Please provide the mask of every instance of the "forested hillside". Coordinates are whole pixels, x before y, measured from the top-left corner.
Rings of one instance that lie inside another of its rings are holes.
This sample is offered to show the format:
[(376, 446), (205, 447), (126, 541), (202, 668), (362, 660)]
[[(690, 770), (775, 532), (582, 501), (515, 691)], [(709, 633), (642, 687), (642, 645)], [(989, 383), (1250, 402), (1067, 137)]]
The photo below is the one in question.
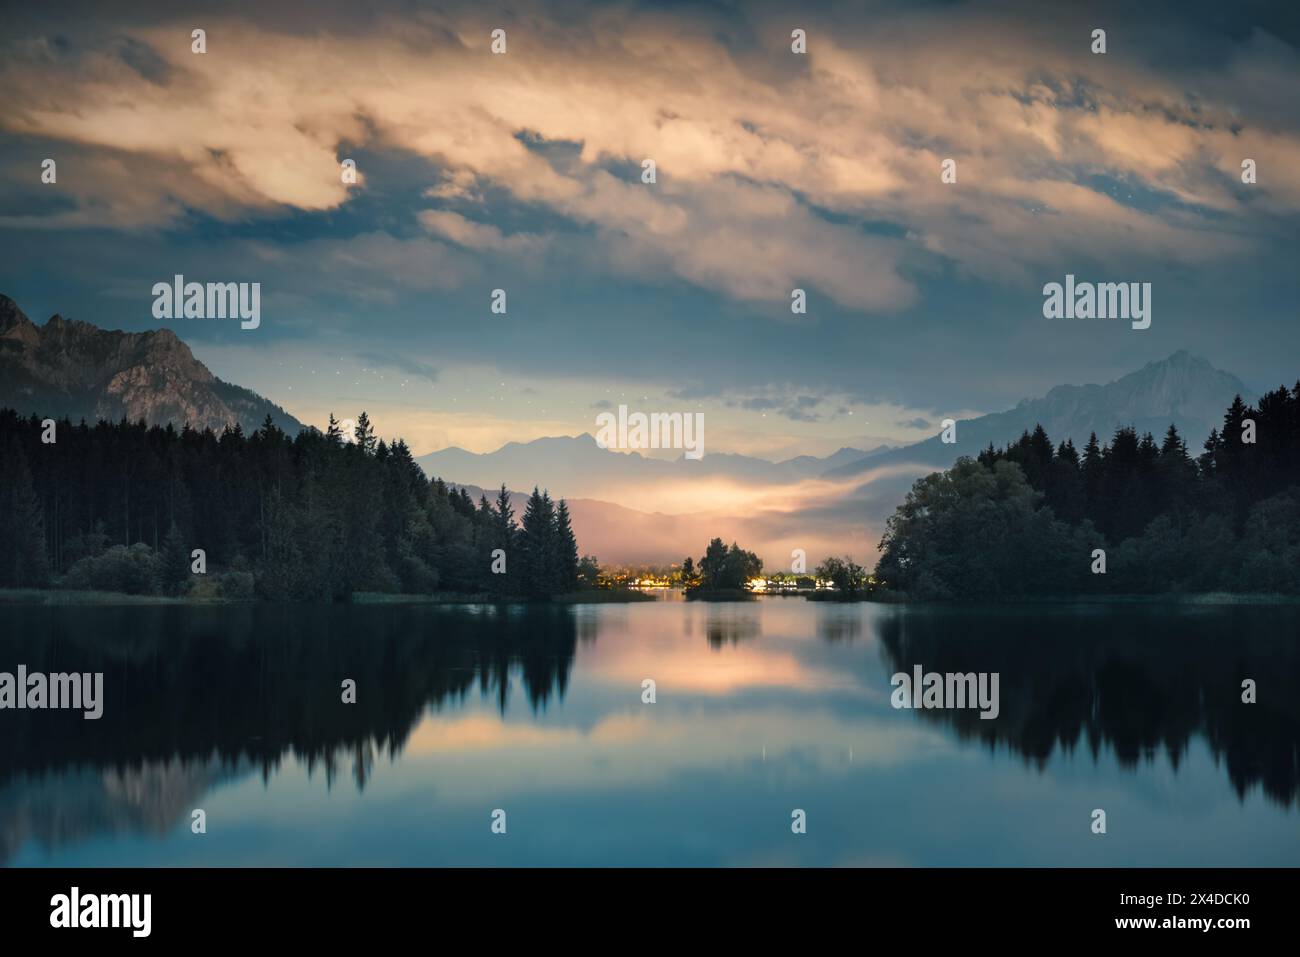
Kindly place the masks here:
[(0, 587), (56, 585), (147, 594), (183, 594), (196, 585), (193, 550), (202, 549), (206, 570), (226, 597), (339, 601), (358, 591), (429, 593), (439, 591), (540, 598), (572, 590), (577, 582), (578, 552), (566, 505), (535, 489), (519, 523), (503, 490), (495, 505), (425, 476), (403, 441), (379, 441), (365, 412), (358, 417), (354, 436), (344, 436), (332, 418), (327, 432), (308, 428), (291, 438), (269, 419), (254, 433), (150, 427), (141, 422), (55, 423), (51, 443), (40, 419), (0, 409)]
[(1237, 397), (1195, 458), (1172, 425), (1161, 440), (1121, 427), (1104, 446), (1094, 433), (1081, 452), (1068, 440), (1055, 447), (1041, 426), (1001, 450), (990, 446), (975, 459), (963, 458), (950, 470), (920, 479), (889, 522), (876, 575), (886, 588), (916, 597), (976, 599), (1013, 595), (1227, 591), (1300, 594), (1300, 385), (1267, 392), (1253, 408)]

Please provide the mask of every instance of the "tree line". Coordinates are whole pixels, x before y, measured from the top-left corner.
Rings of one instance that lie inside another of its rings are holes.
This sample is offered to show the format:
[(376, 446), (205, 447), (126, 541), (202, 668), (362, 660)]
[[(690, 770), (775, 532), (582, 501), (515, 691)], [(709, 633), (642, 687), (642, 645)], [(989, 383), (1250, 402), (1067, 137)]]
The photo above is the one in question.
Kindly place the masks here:
[(1068, 440), (1054, 446), (1041, 425), (1000, 450), (991, 445), (974, 460), (963, 456), (951, 469), (919, 479), (886, 525), (876, 577), (883, 587), (921, 598), (995, 598), (1003, 595), (1200, 592), (1300, 593), (1300, 381), (1292, 390), (1284, 386), (1262, 396), (1254, 408), (1237, 396), (1196, 457), (1172, 423), (1161, 441), (1123, 426), (1103, 445), (1093, 433), (1081, 452)]
[[(0, 409), (0, 587), (73, 587), (151, 594), (180, 594), (206, 586), (227, 597), (279, 600), (346, 600), (355, 592), (427, 593), (452, 592), (499, 597), (547, 598), (578, 587), (579, 550), (566, 504), (535, 488), (518, 522), (504, 485), (493, 503), (423, 473), (403, 440), (381, 441), (364, 411), (358, 416), (353, 434), (346, 437), (333, 416), (325, 433), (310, 427), (291, 438), (269, 419), (250, 435), (237, 426), (219, 433), (133, 422), (55, 423), (52, 443), (41, 419)], [(196, 575), (195, 549), (202, 549), (207, 576)]]

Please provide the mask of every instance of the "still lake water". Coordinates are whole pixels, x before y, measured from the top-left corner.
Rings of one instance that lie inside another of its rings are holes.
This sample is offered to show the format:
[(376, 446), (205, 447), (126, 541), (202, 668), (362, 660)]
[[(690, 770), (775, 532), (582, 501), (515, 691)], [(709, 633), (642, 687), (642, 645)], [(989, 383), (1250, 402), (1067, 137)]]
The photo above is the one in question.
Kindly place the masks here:
[[(744, 603), (682, 602), (503, 608), (436, 605), (0, 607), (0, 671), (104, 671), (104, 717), (95, 722), (67, 712), (0, 711), (0, 863), (11, 865), (1270, 865), (1300, 865), (1300, 609), (1293, 607), (1070, 606), (1003, 608), (901, 607), (770, 598)], [(1001, 714), (982, 722), (976, 712), (894, 710), (889, 676), (917, 665), (937, 672), (999, 671)], [(1259, 704), (1241, 704), (1241, 679), (1257, 680)], [(1092, 809), (1106, 810), (1108, 834), (1090, 833)], [(345, 677), (358, 682), (356, 705), (339, 700)], [(206, 811), (207, 834), (191, 834), (192, 809)], [(492, 810), (506, 810), (507, 834), (491, 833)], [(807, 811), (807, 834), (790, 831), (795, 808)], [(657, 682), (657, 703), (642, 704), (644, 678)]]

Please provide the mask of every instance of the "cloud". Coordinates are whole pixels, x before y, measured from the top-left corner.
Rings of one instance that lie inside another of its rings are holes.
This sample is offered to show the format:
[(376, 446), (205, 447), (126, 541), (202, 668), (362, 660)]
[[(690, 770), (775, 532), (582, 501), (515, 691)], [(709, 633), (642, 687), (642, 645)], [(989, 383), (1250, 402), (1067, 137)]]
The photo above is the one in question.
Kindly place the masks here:
[(425, 380), (432, 383), (437, 382), (439, 373), (437, 368), (430, 364), (406, 357), (369, 353), (359, 354), (356, 358), (367, 362), (371, 365), (394, 369)]
[[(728, 767), (738, 761), (786, 761), (797, 755), (800, 768), (813, 768), (818, 774), (836, 773), (851, 747), (857, 762), (867, 767), (894, 768), (954, 746), (942, 730), (915, 722), (906, 723), (848, 718), (824, 709), (797, 712), (782, 706), (755, 707), (744, 702), (702, 724), (696, 715), (667, 714), (652, 720), (643, 711), (606, 714), (587, 727), (563, 723), (527, 724), (480, 711), (427, 717), (411, 731), (402, 751), (408, 761), (437, 762), (440, 796), (447, 801), (480, 803), (511, 793), (523, 775), (532, 793), (639, 787), (677, 775)], [(672, 678), (688, 680), (679, 694), (716, 697), (706, 685), (711, 671), (718, 674), (717, 684), (762, 687), (764, 683), (820, 677), (826, 684), (791, 683), (795, 693), (842, 691), (847, 677), (807, 667), (796, 659), (757, 662), (753, 669), (748, 651), (732, 647), (724, 657), (708, 651), (709, 668), (700, 667), (700, 654), (680, 654), (674, 647), (673, 677), (660, 677), (662, 687), (678, 689)], [(607, 677), (604, 660), (597, 660), (597, 680), (608, 680), (611, 690), (626, 687), (628, 673), (643, 678), (645, 661), (611, 659)], [(871, 693), (858, 689), (859, 699)]]
[[(746, 24), (751, 44), (724, 41), (708, 17), (620, 8), (590, 11), (581, 27), (540, 5), (509, 19), (509, 53), (488, 52), (489, 23), (476, 11), (376, 20), (299, 33), (228, 14), (208, 21), (208, 54), (190, 53), (188, 20), (79, 31), (71, 47), (27, 35), (8, 42), (0, 127), (26, 140), (53, 143), (70, 164), (60, 187), (75, 205), (47, 216), (8, 214), (7, 226), (135, 226), (178, 222), (195, 210), (221, 219), (336, 210), (378, 183), (343, 184), (339, 164), (355, 145), (409, 152), (429, 162), (428, 208), (411, 212), (430, 235), (470, 256), (543, 257), (561, 239), (569, 254), (616, 275), (660, 282), (665, 275), (744, 303), (787, 304), (792, 287), (808, 288), (813, 313), (820, 299), (865, 313), (892, 314), (917, 302), (916, 272), (946, 261), (968, 275), (1012, 284), (1034, 280), (1043, 266), (1073, 257), (1140, 256), (1193, 265), (1244, 254), (1277, 233), (1268, 218), (1300, 211), (1300, 144), (1294, 114), (1278, 108), (1273, 88), (1295, 87), (1296, 51), (1257, 31), (1232, 46), (1218, 63), (1160, 70), (1120, 53), (1099, 57), (1058, 24), (945, 7), (941, 31), (930, 14), (882, 10), (868, 29), (812, 29), (806, 58), (789, 53), (785, 29), (760, 11)], [(491, 222), (490, 196), (543, 211), (569, 225), (552, 233), (509, 232)], [(1148, 207), (1102, 192), (1089, 180), (1095, 173), (1121, 178), (1165, 202)], [(396, 236), (368, 241), (376, 269), (426, 247)], [(1241, 190), (1238, 164), (1248, 154), (1265, 170), (1251, 192)], [(1234, 82), (1262, 92), (1258, 114), (1232, 94)], [(644, 157), (656, 159), (659, 182), (644, 185), (636, 174)], [(958, 183), (941, 184), (938, 164), (956, 159)], [(893, 235), (872, 234), (867, 222), (895, 223)], [(346, 271), (361, 261), (334, 249)], [(567, 159), (545, 147), (575, 144)]]
[(452, 211), (428, 209), (419, 213), (418, 220), (430, 232), (470, 250), (521, 253), (539, 252), (544, 243), (542, 238), (525, 234), (505, 235), (495, 226), (472, 221)]
[(443, 243), (421, 237), (399, 238), (383, 232), (374, 232), (342, 239), (317, 239), (282, 245), (259, 243), (252, 246), (252, 252), (268, 270), (278, 270), (288, 286), (301, 291), (332, 292), (357, 301), (388, 304), (395, 301), (399, 292), (409, 290), (455, 289), (480, 272), (478, 263), (460, 251)]
[(727, 405), (751, 411), (767, 412), (771, 411), (794, 422), (815, 422), (820, 420), (822, 416), (811, 410), (822, 401), (812, 396), (798, 396), (793, 399), (765, 397), (753, 397), (737, 401), (727, 401)]

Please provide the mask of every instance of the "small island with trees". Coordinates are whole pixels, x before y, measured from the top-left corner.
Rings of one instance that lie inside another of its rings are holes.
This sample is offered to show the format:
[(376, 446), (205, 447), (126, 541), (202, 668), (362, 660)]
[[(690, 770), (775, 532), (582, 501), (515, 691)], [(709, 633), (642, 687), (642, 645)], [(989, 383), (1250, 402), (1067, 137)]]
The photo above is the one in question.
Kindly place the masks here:
[(688, 599), (719, 600), (749, 599), (768, 594), (794, 594), (813, 600), (863, 600), (871, 594), (873, 582), (866, 569), (848, 557), (829, 557), (816, 568), (813, 576), (783, 573), (764, 576), (762, 562), (755, 553), (744, 550), (735, 541), (728, 547), (721, 538), (714, 538), (707, 546), (705, 554), (697, 563), (689, 556), (683, 561), (678, 578)]

